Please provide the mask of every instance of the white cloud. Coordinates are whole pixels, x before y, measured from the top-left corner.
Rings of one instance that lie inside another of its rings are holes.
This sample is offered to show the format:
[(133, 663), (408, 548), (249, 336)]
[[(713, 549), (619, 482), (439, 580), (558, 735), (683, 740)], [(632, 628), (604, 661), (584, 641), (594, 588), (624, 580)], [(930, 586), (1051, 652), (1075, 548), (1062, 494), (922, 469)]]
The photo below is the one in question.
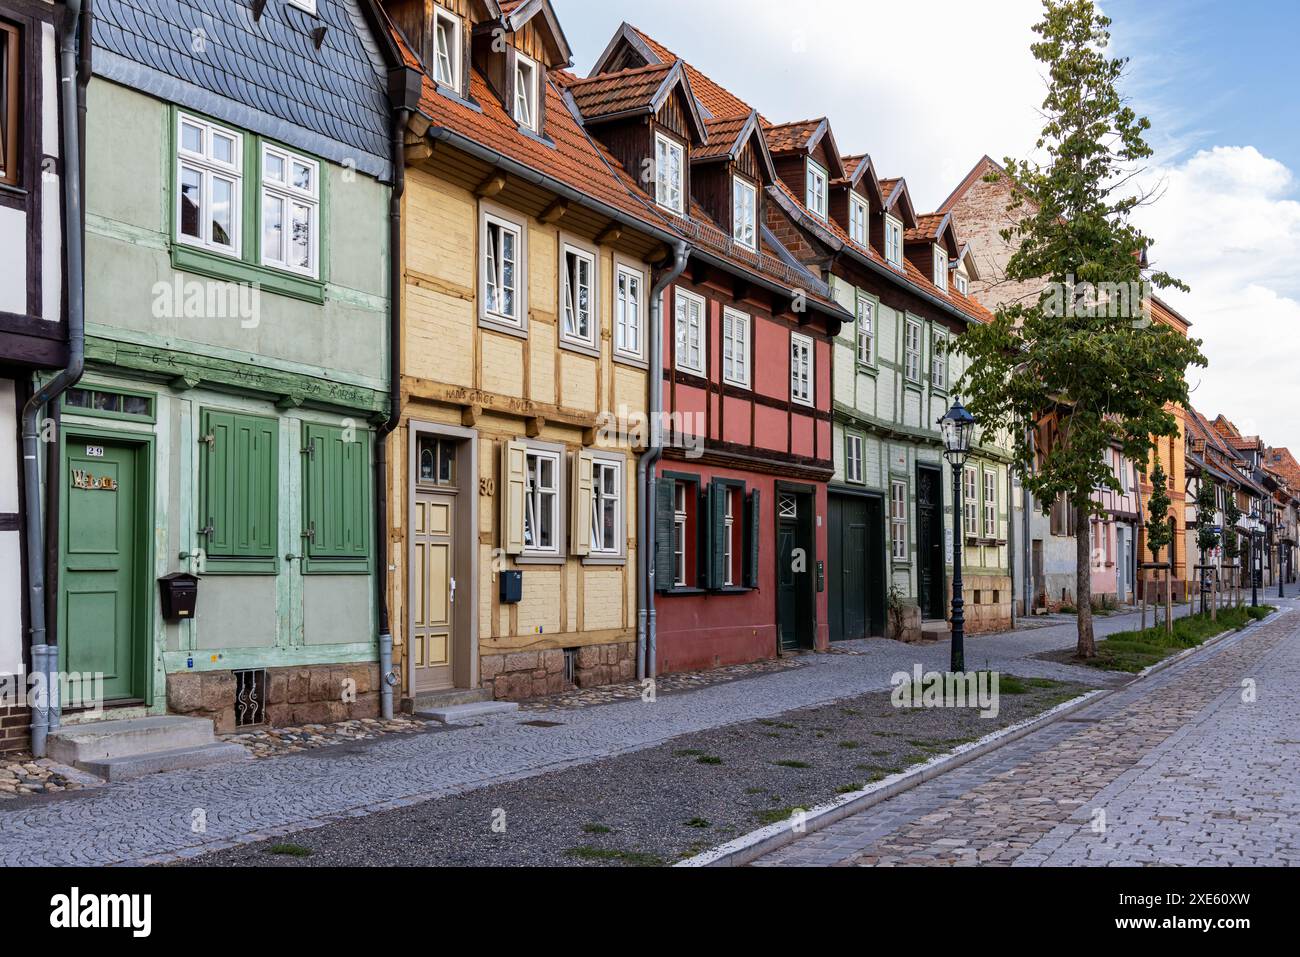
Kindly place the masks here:
[(1153, 264), (1190, 285), (1191, 293), (1168, 292), (1163, 296), (1193, 323), (1192, 335), (1204, 340), (1203, 350), (1210, 363), (1208, 369), (1192, 371), (1193, 403), (1207, 416), (1224, 413), (1246, 431), (1261, 434), (1267, 443), (1300, 449), (1300, 425), (1290, 400), (1300, 386), (1300, 254), (1300, 203), (1291, 198), (1295, 183), (1289, 168), (1252, 147), (1221, 146), (1198, 152), (1180, 164), (1153, 168), (1152, 177), (1163, 181), (1160, 198), (1135, 215), (1143, 230), (1158, 241), (1152, 252)]

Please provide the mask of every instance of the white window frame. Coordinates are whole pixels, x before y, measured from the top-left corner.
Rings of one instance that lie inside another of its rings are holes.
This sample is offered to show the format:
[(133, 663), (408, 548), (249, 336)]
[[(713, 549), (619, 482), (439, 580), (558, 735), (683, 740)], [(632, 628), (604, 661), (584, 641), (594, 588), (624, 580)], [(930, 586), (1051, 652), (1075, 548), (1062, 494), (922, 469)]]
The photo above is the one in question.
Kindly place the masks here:
[(933, 281), (936, 286), (946, 293), (948, 289), (949, 260), (945, 249), (939, 244), (934, 244), (933, 249)]
[[(607, 558), (621, 556), (623, 552), (623, 524), (625, 484), (623, 474), (623, 460), (616, 458), (595, 457), (592, 461), (592, 501), (590, 551), (591, 556)], [(605, 542), (603, 533), (604, 527), (602, 506), (612, 499), (614, 509), (613, 542)], [(614, 472), (614, 490), (611, 494), (605, 491), (603, 478), (606, 472)]]
[(614, 351), (616, 356), (641, 361), (645, 359), (644, 342), (647, 291), (645, 271), (616, 260), (615, 277), (613, 286), (614, 302)]
[[(459, 91), (461, 87), (462, 67), (462, 47), (463, 23), (459, 16), (440, 6), (434, 6), (434, 78), (436, 83)], [(450, 74), (449, 78), (443, 79), (439, 75), (442, 71), (443, 51), (438, 48), (439, 27), (444, 27), (448, 43), (446, 51), (447, 68)]]
[(979, 535), (979, 506), (978, 469), (973, 465), (968, 465), (964, 467), (963, 484), (963, 514), (964, 530), (966, 537), (973, 538)]
[(864, 444), (862, 435), (848, 431), (845, 435), (845, 477), (846, 481), (859, 484), (863, 483), (863, 458)]
[(909, 546), (908, 497), (907, 483), (902, 480), (892, 480), (890, 497), (891, 556), (894, 561), (906, 561), (910, 558)]
[[(674, 288), (674, 301), (675, 367), (680, 370), (703, 376), (707, 368), (707, 343), (706, 334), (707, 312), (705, 298), (680, 288)], [(693, 327), (691, 311), (693, 305), (696, 309)], [(693, 365), (692, 358), (697, 360)]]
[[(516, 51), (514, 70), (514, 101), (512, 105), (512, 115), (517, 123), (535, 132), (539, 130), (539, 120), (540, 98), (539, 91), (540, 69), (536, 61)], [(526, 82), (523, 89), (523, 106), (528, 115), (520, 117), (521, 73), (526, 73)]]
[[(732, 201), (733, 221), (733, 239), (742, 246), (751, 250), (757, 250), (758, 234), (757, 216), (758, 202), (758, 191), (755, 185), (741, 177), (732, 175), (733, 193)], [(749, 215), (742, 221), (741, 214), (742, 210), (746, 210)], [(747, 203), (740, 203), (742, 196), (749, 198)]]
[(892, 265), (898, 267), (902, 267), (903, 245), (903, 225), (901, 221), (891, 215), (885, 215), (884, 242), (885, 260)]
[(851, 240), (863, 247), (867, 247), (869, 242), (869, 205), (866, 199), (855, 193), (850, 193), (849, 216), (849, 233)]
[(724, 587), (731, 587), (735, 586), (734, 563), (734, 544), (735, 516), (734, 509), (737, 489), (732, 486), (723, 486), (724, 496), (724, 517), (723, 556), (724, 570), (722, 583)]
[[(528, 291), (527, 266), (527, 227), (525, 223), (509, 216), (503, 208), (482, 206), (480, 217), (480, 248), (478, 268), (479, 316), (481, 323), (515, 335), (525, 335), (527, 327), (527, 295)], [(489, 273), (494, 273), (495, 284), (499, 288), (504, 276), (504, 260), (497, 262), (495, 270), (489, 270), (489, 249), (494, 226), (498, 232), (498, 243), (502, 235), (509, 233), (514, 236), (515, 257), (514, 262), (513, 313), (490, 310), (488, 301)]]
[[(178, 111), (176, 133), (176, 171), (174, 209), (176, 241), (237, 259), (242, 255), (242, 222), (244, 179), (243, 159), (244, 149), (244, 134), (233, 129)], [(212, 191), (214, 179), (229, 183), (231, 192), (231, 246), (212, 240)], [(183, 193), (181, 185), (185, 170), (199, 174), (200, 184), (199, 226), (201, 235), (197, 237), (182, 233)], [(231, 154), (233, 162), (229, 163), (216, 159), (212, 150), (214, 135), (232, 140)], [(202, 151), (196, 152), (184, 149), (183, 130), (185, 126), (200, 129), (202, 137)]]
[(674, 529), (673, 533), (674, 567), (674, 587), (686, 587), (687, 530), (689, 521), (688, 496), (691, 490), (691, 483), (681, 480), (674, 480)]
[(904, 372), (906, 380), (913, 383), (921, 383), (921, 366), (922, 350), (921, 325), (919, 321), (907, 318), (904, 324)]
[(806, 204), (808, 209), (822, 220), (827, 220), (827, 212), (829, 181), (829, 175), (827, 170), (809, 157), (807, 164)]
[(815, 346), (812, 338), (791, 332), (790, 376), (791, 402), (807, 406), (813, 406), (815, 396)]
[(723, 311), (722, 333), (723, 364), (722, 373), (724, 382), (748, 389), (751, 383), (750, 362), (751, 316), (730, 307), (725, 307)]
[[(314, 279), (319, 277), (320, 213), (320, 164), (307, 156), (264, 142), (261, 154), (261, 177), (259, 207), (262, 211), (261, 263), (265, 266), (306, 276)], [(302, 267), (289, 262), (289, 252), (292, 248), (291, 230), (295, 205), (306, 210), (309, 223), (309, 267)], [(282, 203), (283, 217), (279, 250), (268, 250), (265, 233), (266, 225), (266, 206), (269, 200)], [(303, 189), (293, 185), (295, 163), (308, 168), (311, 188)], [(285, 176), (284, 180), (272, 180), (268, 171), (267, 158), (280, 160)]]
[(996, 470), (983, 469), (983, 530), (985, 539), (997, 539), (997, 512), (999, 501)]
[(957, 291), (963, 295), (969, 295), (969, 278), (959, 270), (954, 273), (954, 284)]
[[(561, 244), (559, 290), (560, 337), (562, 343), (579, 346), (594, 351), (598, 342), (600, 318), (598, 296), (599, 285), (599, 256), (591, 249), (565, 240)], [(585, 335), (580, 331), (576, 291), (571, 286), (572, 280), (569, 267), (571, 258), (576, 267), (584, 263), (588, 266), (587, 311), (587, 330)]]
[[(522, 554), (534, 557), (553, 557), (562, 555), (563, 542), (561, 505), (563, 490), (562, 472), (564, 463), (563, 451), (548, 448), (528, 447), (525, 456), (524, 545)], [(552, 543), (546, 546), (528, 542), (530, 526), (535, 536), (540, 529), (540, 509), (546, 507), (548, 503), (551, 510)], [(552, 463), (553, 487), (542, 488), (538, 483), (541, 471), (540, 463), (543, 459)]]
[(875, 319), (877, 308), (877, 304), (875, 300), (859, 293), (856, 303), (856, 349), (858, 362), (862, 364), (873, 365), (875, 361)]
[[(685, 147), (681, 142), (656, 131), (655, 138), (655, 193), (656, 203), (661, 207), (681, 215), (685, 215)], [(674, 155), (677, 160), (677, 177), (675, 183), (668, 181), (668, 173), (672, 170), (671, 159)]]
[(931, 379), (931, 388), (941, 391), (948, 391), (948, 372), (947, 353), (940, 347), (947, 344), (948, 338), (944, 333), (935, 331), (932, 336), (931, 356), (932, 360)]

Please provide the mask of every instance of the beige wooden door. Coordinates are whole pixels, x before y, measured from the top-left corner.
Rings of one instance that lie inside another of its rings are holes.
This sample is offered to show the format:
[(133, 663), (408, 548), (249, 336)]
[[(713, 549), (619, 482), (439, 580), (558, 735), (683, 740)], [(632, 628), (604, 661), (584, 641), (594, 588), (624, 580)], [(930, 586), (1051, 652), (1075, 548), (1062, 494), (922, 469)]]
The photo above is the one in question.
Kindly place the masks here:
[(452, 659), (454, 641), (456, 589), (454, 556), (455, 496), (416, 492), (410, 574), (411, 628), (410, 643), (412, 692), (435, 691), (454, 687)]

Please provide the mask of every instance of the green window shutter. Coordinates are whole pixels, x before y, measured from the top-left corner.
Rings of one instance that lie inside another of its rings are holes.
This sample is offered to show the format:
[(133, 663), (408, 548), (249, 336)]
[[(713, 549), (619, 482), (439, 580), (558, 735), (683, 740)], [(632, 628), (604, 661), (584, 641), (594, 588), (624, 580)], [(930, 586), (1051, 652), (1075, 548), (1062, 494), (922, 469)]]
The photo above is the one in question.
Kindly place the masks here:
[(673, 539), (674, 523), (674, 480), (659, 477), (656, 481), (655, 544), (655, 563), (654, 570), (656, 591), (666, 591), (672, 588), (675, 579)]
[(761, 521), (760, 492), (756, 488), (748, 497), (746, 509), (745, 587), (757, 588), (759, 584), (759, 546)]
[(349, 442), (348, 430), (326, 426), (309, 424), (305, 428), (304, 465), (306, 526), (304, 530), (305, 554), (311, 560), (351, 560), (364, 563), (369, 556), (369, 527), (371, 514), (369, 490), (370, 455), (368, 431), (357, 431)]
[(725, 580), (725, 559), (724, 548), (726, 508), (726, 486), (718, 480), (714, 480), (710, 485), (708, 496), (709, 534), (708, 550), (709, 562), (708, 587), (712, 589), (722, 588)]
[(201, 418), (202, 444), (200, 451), (201, 501), (200, 528), (210, 528), (204, 546), (208, 557), (245, 559), (274, 558), (277, 552), (278, 524), (278, 423), (275, 419), (203, 409)]

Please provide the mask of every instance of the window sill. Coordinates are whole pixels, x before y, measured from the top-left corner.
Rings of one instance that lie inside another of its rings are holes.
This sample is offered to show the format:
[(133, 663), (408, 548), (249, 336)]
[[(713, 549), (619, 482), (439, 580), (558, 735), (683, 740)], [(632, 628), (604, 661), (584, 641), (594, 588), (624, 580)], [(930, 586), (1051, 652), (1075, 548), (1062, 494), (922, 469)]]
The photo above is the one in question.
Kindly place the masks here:
[(276, 270), (252, 263), (189, 246), (182, 242), (174, 241), (171, 246), (171, 262), (174, 269), (225, 281), (258, 285), (259, 289), (296, 299), (319, 304), (325, 301), (325, 283), (319, 280)]
[(731, 585), (733, 586), (724, 586), (714, 589), (713, 592), (717, 594), (732, 595), (748, 594), (756, 589), (743, 586)]
[(629, 353), (625, 353), (616, 350), (612, 352), (612, 358), (615, 362), (640, 369), (644, 370), (648, 370), (649, 366), (648, 360)]
[(528, 339), (528, 331), (526, 322), (519, 324), (512, 323), (508, 320), (494, 317), (489, 315), (480, 314), (478, 324), (482, 328), (523, 339)]
[(560, 348), (567, 351), (583, 355), (591, 358), (600, 359), (601, 356), (599, 348), (581, 340), (566, 339), (562, 333), (558, 343)]
[(625, 566), (627, 562), (626, 555), (597, 555), (582, 556), (582, 562), (583, 566), (608, 567)]
[(665, 590), (661, 594), (673, 596), (704, 595), (708, 593), (706, 589), (696, 587), (682, 586), (675, 586)]
[(567, 560), (567, 556), (559, 554), (520, 554), (512, 556), (515, 565), (546, 565), (557, 566), (565, 564)]
[(879, 375), (879, 369), (877, 365), (863, 362), (857, 359), (857, 373), (873, 376)]

